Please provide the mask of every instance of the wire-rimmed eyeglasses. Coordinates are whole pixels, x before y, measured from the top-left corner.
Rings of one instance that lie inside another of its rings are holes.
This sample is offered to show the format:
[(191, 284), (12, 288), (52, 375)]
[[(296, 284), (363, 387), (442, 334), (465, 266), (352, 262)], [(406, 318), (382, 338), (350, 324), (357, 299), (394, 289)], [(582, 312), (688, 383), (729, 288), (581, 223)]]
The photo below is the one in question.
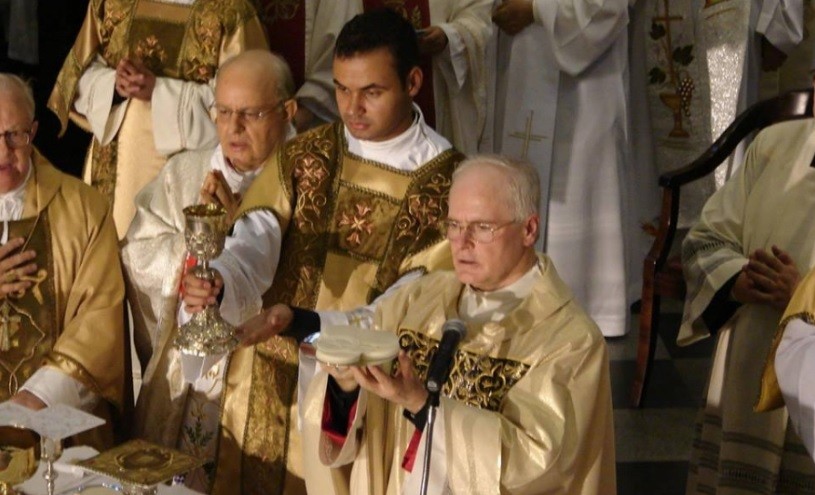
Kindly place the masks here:
[(441, 227), (447, 239), (452, 241), (460, 239), (466, 235), (475, 242), (483, 244), (489, 243), (494, 240), (496, 231), (508, 226), (519, 222), (515, 220), (499, 224), (488, 222), (480, 221), (468, 223), (450, 219), (441, 222)]
[(4, 139), (7, 146), (13, 149), (20, 148), (28, 145), (31, 141), (32, 128), (25, 130), (11, 130), (1, 133), (0, 134)]
[(286, 100), (281, 100), (275, 104), (257, 109), (233, 109), (216, 104), (211, 105), (216, 120), (229, 121), (234, 114), (238, 119), (243, 122), (257, 122), (262, 120), (278, 110), (284, 107)]

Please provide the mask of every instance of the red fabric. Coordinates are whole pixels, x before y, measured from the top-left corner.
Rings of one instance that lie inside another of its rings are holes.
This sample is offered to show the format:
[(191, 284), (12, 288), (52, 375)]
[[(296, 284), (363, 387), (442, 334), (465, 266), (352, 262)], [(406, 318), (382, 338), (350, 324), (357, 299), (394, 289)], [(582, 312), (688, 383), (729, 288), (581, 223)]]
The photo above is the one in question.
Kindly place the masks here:
[(416, 429), (410, 441), (407, 449), (403, 457), (402, 463), (401, 465), (404, 470), (408, 472), (412, 472), (418, 448), (423, 432), (420, 430)]
[(341, 432), (331, 429), (331, 419), (332, 417), (330, 401), (327, 394), (324, 401), (323, 413), (321, 425), (321, 430), (335, 446), (339, 447), (343, 446), (347, 437), (347, 434), (351, 427), (355, 416), (358, 402), (356, 400), (349, 411), (347, 423), (344, 431)]
[(305, 0), (299, 0), (292, 2), (282, 2), (278, 0), (258, 0), (254, 3), (257, 7), (258, 14), (265, 29), (271, 50), (282, 56), (287, 62), (291, 70), (296, 88), (302, 87), (305, 77)]
[(197, 258), (191, 254), (187, 253), (183, 264), (181, 277), (178, 289), (179, 299), (183, 299), (184, 291), (183, 280), (189, 270), (197, 265)]
[[(393, 5), (394, 2), (385, 0), (363, 0), (364, 11), (368, 11), (383, 8), (390, 8), (398, 13), (411, 23), (416, 30), (431, 27), (429, 5), (428, 0), (404, 0), (400, 6)], [(421, 109), (426, 123), (431, 127), (435, 129), (435, 107), (433, 83), (432, 57), (428, 55), (421, 55), (419, 65), (423, 74), (423, 82), (419, 92), (414, 99)]]

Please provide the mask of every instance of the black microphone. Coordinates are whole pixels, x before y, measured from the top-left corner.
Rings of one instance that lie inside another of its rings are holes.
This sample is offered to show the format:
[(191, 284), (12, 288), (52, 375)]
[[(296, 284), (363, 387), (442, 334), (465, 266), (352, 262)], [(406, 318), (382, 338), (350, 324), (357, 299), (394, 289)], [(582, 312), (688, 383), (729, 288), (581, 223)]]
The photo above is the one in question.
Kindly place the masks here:
[(454, 353), (459, 343), (466, 335), (467, 330), (464, 322), (458, 319), (450, 319), (444, 323), (442, 330), (443, 334), (438, 348), (429, 366), (427, 375), (426, 386), (427, 390), (433, 394), (439, 394), (443, 385), (446, 381), (449, 375)]

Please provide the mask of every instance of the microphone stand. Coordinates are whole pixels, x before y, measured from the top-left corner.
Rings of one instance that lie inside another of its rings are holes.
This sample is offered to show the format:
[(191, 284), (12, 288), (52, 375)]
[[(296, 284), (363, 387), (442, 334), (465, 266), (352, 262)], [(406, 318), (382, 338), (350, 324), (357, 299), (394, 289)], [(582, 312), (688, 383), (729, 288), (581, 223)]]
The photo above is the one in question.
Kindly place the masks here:
[(429, 405), (427, 413), (427, 418), (425, 427), (426, 437), (422, 476), (420, 488), (420, 495), (426, 495), (428, 488), (428, 482), (433, 441), (433, 430), (435, 422), (437, 410), (440, 402), (439, 391), (432, 391), (428, 390), (429, 395), (428, 400)]

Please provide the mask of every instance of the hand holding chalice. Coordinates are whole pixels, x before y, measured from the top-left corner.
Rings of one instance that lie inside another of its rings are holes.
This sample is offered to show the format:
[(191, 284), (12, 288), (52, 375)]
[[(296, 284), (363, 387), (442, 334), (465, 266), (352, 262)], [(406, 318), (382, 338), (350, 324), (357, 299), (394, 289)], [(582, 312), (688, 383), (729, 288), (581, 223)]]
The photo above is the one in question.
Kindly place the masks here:
[[(215, 203), (190, 206), (184, 209), (185, 221), (185, 240), (188, 252), (199, 262), (190, 272), (195, 277), (213, 282), (215, 281), (215, 271), (209, 267), (209, 262), (219, 256), (223, 250), (228, 226), (226, 210), (220, 205)], [(201, 311), (194, 313), (190, 321), (180, 327), (175, 343), (181, 352), (201, 357), (231, 352), (239, 344), (234, 332), (234, 328), (221, 317), (217, 305), (208, 305)]]

